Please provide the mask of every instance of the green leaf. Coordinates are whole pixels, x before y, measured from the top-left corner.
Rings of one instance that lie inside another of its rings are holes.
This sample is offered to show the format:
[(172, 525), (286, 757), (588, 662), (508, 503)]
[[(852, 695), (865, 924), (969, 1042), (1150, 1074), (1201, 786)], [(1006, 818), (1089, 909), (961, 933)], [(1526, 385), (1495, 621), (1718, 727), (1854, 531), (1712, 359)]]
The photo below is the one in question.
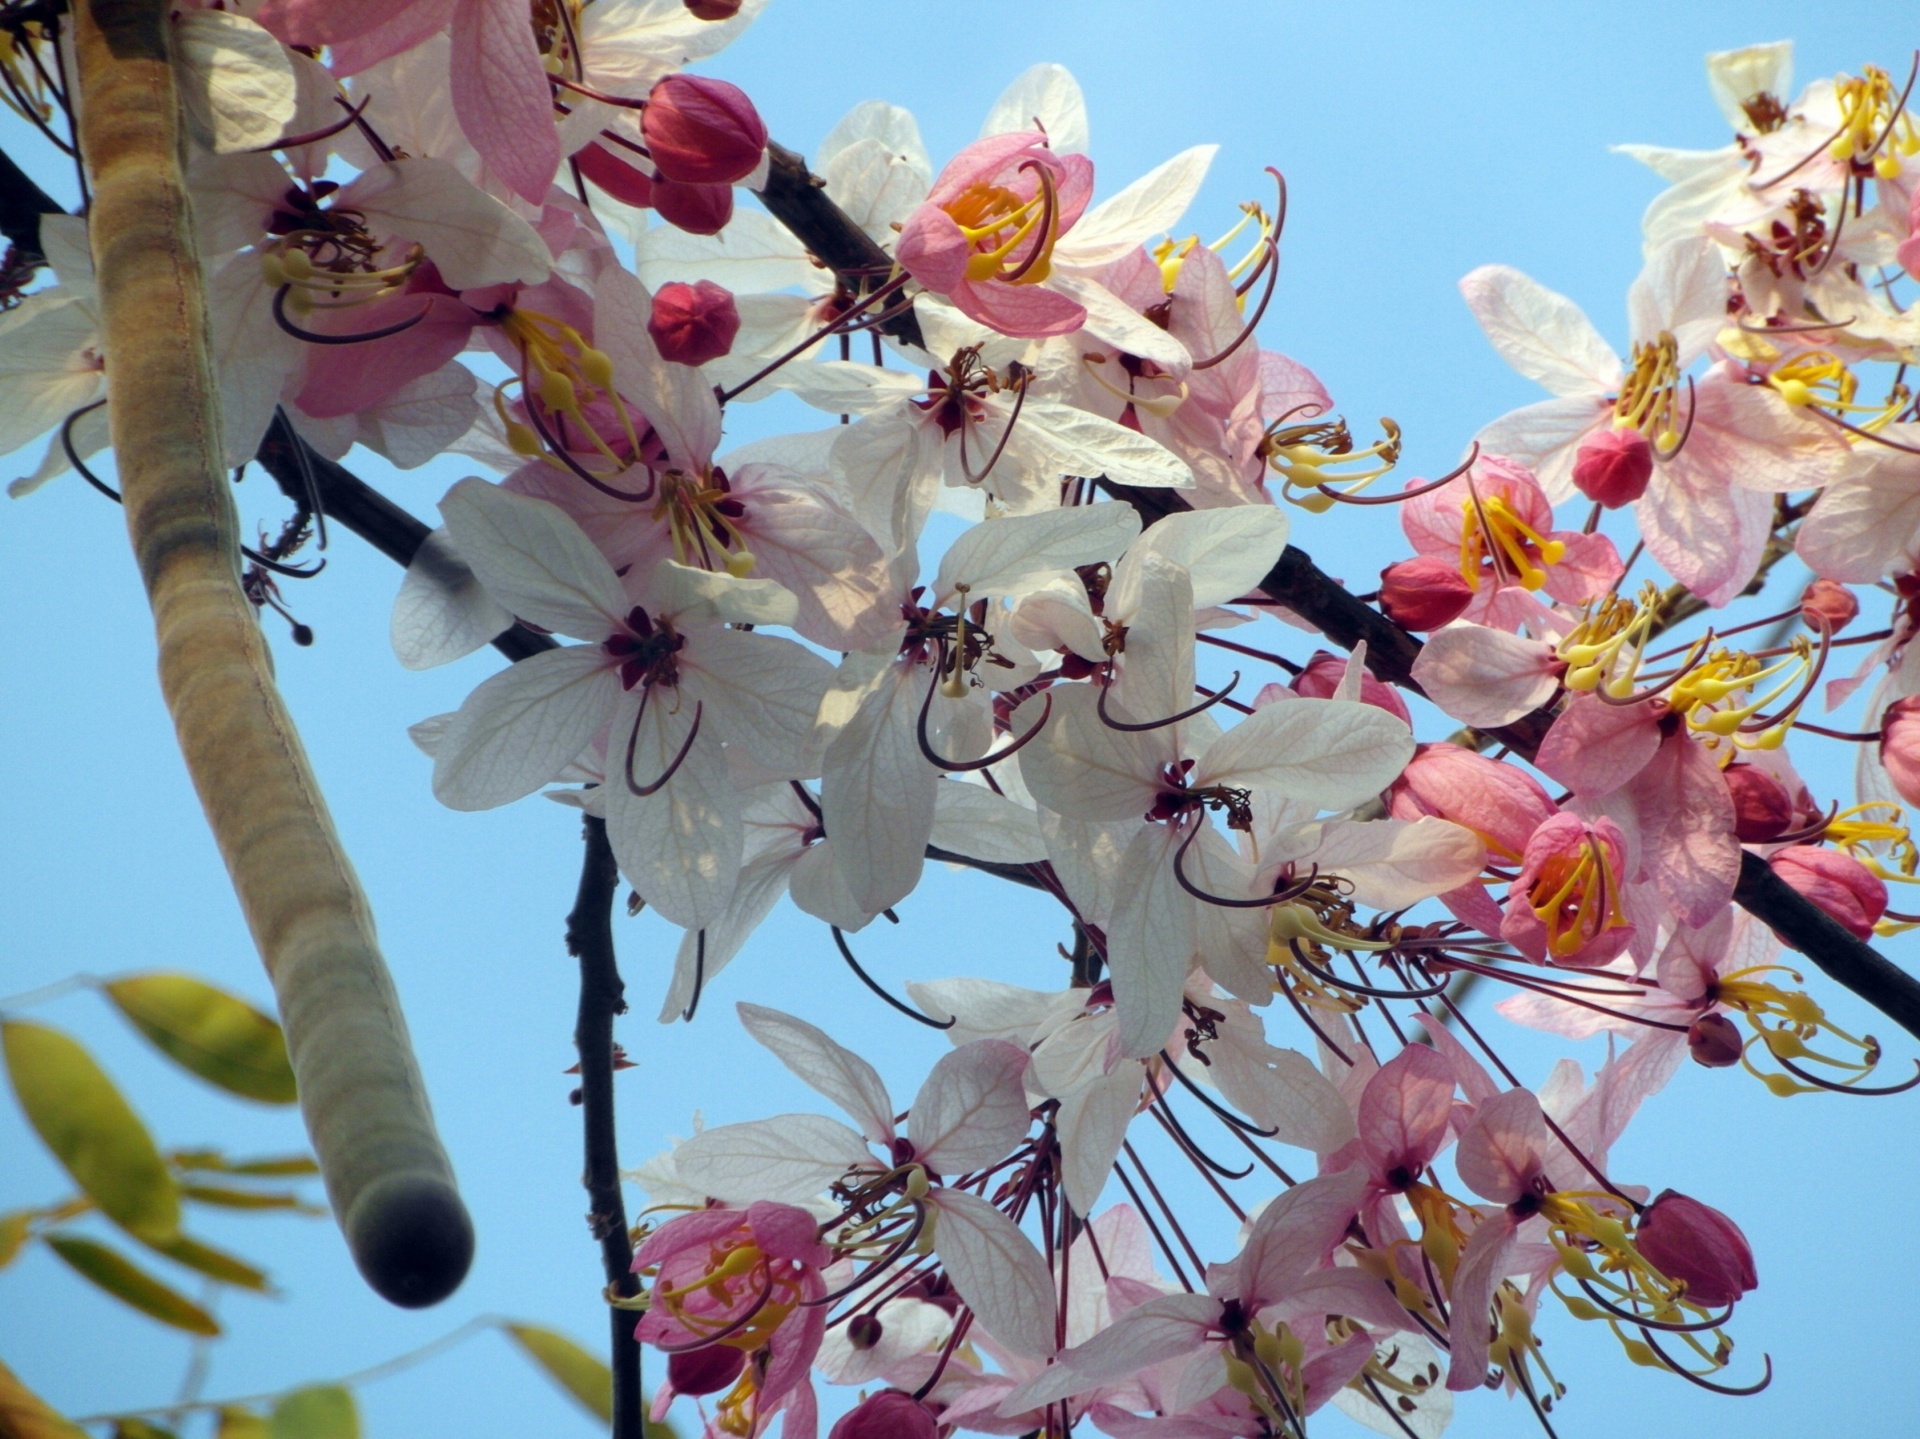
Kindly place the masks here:
[(6, 1267), (18, 1254), (28, 1235), (32, 1213), (28, 1211), (18, 1211), (0, 1216), (0, 1268)]
[(150, 1248), (216, 1281), (265, 1293), (271, 1288), (265, 1272), (233, 1256), (184, 1235), (177, 1235), (167, 1241), (151, 1243)]
[(107, 1246), (71, 1234), (48, 1234), (44, 1239), (57, 1255), (81, 1275), (126, 1304), (166, 1324), (196, 1334), (212, 1337), (221, 1334), (221, 1327), (211, 1315)]
[(224, 1208), (253, 1211), (270, 1210), (286, 1210), (317, 1214), (325, 1213), (323, 1209), (307, 1204), (300, 1195), (291, 1191), (251, 1191), (224, 1187), (187, 1183), (181, 1185), (179, 1192), (184, 1199)]
[(584, 1407), (603, 1422), (610, 1423), (612, 1418), (612, 1380), (609, 1366), (562, 1333), (540, 1326), (509, 1322), (501, 1326), (526, 1355)]
[(318, 1164), (308, 1155), (295, 1155), (244, 1161), (230, 1161), (217, 1150), (178, 1150), (169, 1155), (173, 1162), (183, 1170), (260, 1177), (278, 1177), (318, 1175)]
[(219, 1413), (214, 1439), (271, 1439), (271, 1431), (266, 1417), (255, 1412), (238, 1406), (222, 1407)]
[(14, 1091), (35, 1130), (90, 1198), (109, 1217), (140, 1239), (162, 1239), (178, 1231), (179, 1203), (174, 1182), (149, 1133), (108, 1076), (79, 1043), (59, 1031), (23, 1021), (0, 1022), (0, 1040)]
[(178, 1439), (177, 1432), (137, 1417), (117, 1419), (114, 1424), (113, 1439)]
[(295, 1082), (281, 1028), (275, 1020), (236, 997), (185, 974), (153, 973), (126, 977), (103, 985), (105, 994), (150, 1042), (187, 1070), (232, 1094), (266, 1103), (291, 1104), (296, 1098)]
[(273, 1407), (269, 1431), (270, 1439), (359, 1439), (360, 1426), (356, 1403), (350, 1391), (338, 1385), (319, 1385), (296, 1390), (276, 1401)]
[(0, 1362), (0, 1435), (10, 1439), (91, 1439), (86, 1431), (71, 1423), (50, 1407), (9, 1369), (4, 1362)]

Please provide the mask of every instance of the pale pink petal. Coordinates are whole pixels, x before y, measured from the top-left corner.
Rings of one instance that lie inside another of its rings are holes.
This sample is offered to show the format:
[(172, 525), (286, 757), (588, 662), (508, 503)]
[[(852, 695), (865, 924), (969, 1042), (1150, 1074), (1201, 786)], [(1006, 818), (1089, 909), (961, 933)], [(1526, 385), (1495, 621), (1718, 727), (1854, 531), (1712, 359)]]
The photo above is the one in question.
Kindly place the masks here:
[(522, 197), (537, 204), (544, 201), (561, 158), (549, 83), (534, 38), (525, 0), (461, 0), (453, 16), (450, 76), (452, 103), (464, 135), (501, 180)]
[(1704, 747), (1682, 730), (1668, 736), (1632, 786), (1639, 807), (1646, 866), (1656, 887), (1685, 924), (1706, 925), (1729, 904), (1739, 875), (1742, 850), (1733, 834), (1734, 813), (1731, 795), (1719, 768)]
[(1455, 624), (1432, 635), (1413, 666), (1413, 678), (1436, 704), (1457, 720), (1479, 726), (1502, 726), (1547, 702), (1558, 684), (1550, 645), (1473, 624)]
[(1576, 697), (1551, 725), (1534, 760), (1538, 768), (1583, 798), (1599, 798), (1627, 783), (1647, 765), (1660, 745), (1659, 723), (1667, 707), (1657, 700), (1625, 705), (1608, 704), (1591, 694)]

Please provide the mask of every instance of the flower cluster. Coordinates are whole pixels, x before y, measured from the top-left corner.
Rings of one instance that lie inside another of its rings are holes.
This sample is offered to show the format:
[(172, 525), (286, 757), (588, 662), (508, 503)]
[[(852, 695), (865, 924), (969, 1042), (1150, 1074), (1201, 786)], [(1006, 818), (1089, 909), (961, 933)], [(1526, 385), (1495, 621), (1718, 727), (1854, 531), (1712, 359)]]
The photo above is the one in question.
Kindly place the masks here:
[[(1729, 1310), (1758, 1280), (1738, 1225), (1701, 1201), (1613, 1179), (1607, 1155), (1630, 1119), (1684, 1062), (1747, 1070), (1773, 1093), (1877, 1093), (1878, 1042), (1842, 1031), (1783, 964), (1770, 926), (1735, 903), (1754, 868), (1860, 939), (1913, 924), (1888, 899), (1920, 866), (1900, 805), (1920, 801), (1920, 413), (1903, 375), (1920, 342), (1898, 272), (1920, 277), (1920, 130), (1889, 74), (1871, 68), (1790, 94), (1784, 45), (1712, 56), (1708, 74), (1736, 135), (1722, 151), (1633, 150), (1672, 186), (1651, 207), (1623, 357), (1567, 299), (1497, 264), (1461, 282), (1495, 349), (1552, 397), (1484, 425), (1452, 471), (1391, 490), (1402, 434), (1357, 441), (1312, 372), (1254, 337), (1276, 288), (1285, 205), (1251, 201), (1216, 243), (1180, 233), (1214, 153), (1198, 146), (1118, 189), (1097, 177), (1077, 85), (1054, 65), (1025, 74), (937, 175), (907, 111), (857, 106), (816, 151), (815, 214), (838, 226), (836, 254), (774, 202), (782, 160), (746, 94), (684, 68), (717, 52), (760, 8), (742, 0), (268, 0), (248, 13), (185, 8), (180, 24), (248, 75), (196, 121), (194, 178), (230, 462), (243, 465), (277, 422), (327, 458), (362, 444), (405, 469), (451, 449), (499, 475), (455, 484), (399, 593), (394, 646), (410, 669), (451, 662), (517, 625), (526, 655), (415, 731), (444, 804), (477, 811), (545, 791), (599, 819), (635, 895), (686, 933), (660, 1017), (687, 1017), (783, 896), (845, 940), (914, 894), (930, 856), (1010, 877), (1058, 903), (1070, 969), (1032, 990), (962, 976), (888, 997), (951, 1041), (903, 1118), (869, 1063), (800, 1019), (742, 1003), (746, 1029), (854, 1123), (803, 1114), (707, 1130), (647, 1166), (640, 1340), (669, 1356), (656, 1403), (700, 1399), (713, 1435), (814, 1434), (817, 1379), (863, 1391), (832, 1434), (1295, 1435), (1328, 1402), (1383, 1433), (1437, 1433), (1459, 1391), (1503, 1385), (1544, 1413), (1561, 1392), (1535, 1337), (1545, 1303), (1611, 1331), (1628, 1359), (1734, 1393)], [(41, 237), (59, 284), (20, 295), (0, 319), (0, 451), (60, 429), (22, 493), (105, 446), (105, 397), (83, 226), (55, 216)], [(1526, 1026), (1622, 1041), (1590, 1082), (1567, 1060), (1536, 1091), (1508, 1070), (1457, 1001), (1479, 979), (1513, 985), (1499, 1011)], [(1290, 530), (1337, 505), (1389, 505), (1403, 530), (1372, 594), (1348, 595), (1287, 547)], [(1240, 1225), (1236, 1252), (1205, 1258), (1130, 1137), (1151, 1125)], [(1796, 732), (1861, 744), (1859, 803), (1820, 803), (1786, 755)], [(1679, 627), (1752, 591), (1791, 552), (1818, 578), (1783, 610), (1679, 637)], [(821, 411), (821, 428), (723, 449), (738, 407), (781, 393)], [(1804, 720), (1872, 682), (1862, 731)], [(1263, 688), (1202, 678), (1225, 661), (1272, 670)], [(1233, 1169), (1193, 1134), (1202, 1119), (1250, 1161)], [(1880, 590), (1893, 596), (1884, 628), (1848, 632)], [(1820, 683), (1843, 646), (1868, 646), (1850, 676)], [(1349, 650), (1282, 654), (1304, 630)], [(1436, 711), (1471, 729), (1416, 743)]]

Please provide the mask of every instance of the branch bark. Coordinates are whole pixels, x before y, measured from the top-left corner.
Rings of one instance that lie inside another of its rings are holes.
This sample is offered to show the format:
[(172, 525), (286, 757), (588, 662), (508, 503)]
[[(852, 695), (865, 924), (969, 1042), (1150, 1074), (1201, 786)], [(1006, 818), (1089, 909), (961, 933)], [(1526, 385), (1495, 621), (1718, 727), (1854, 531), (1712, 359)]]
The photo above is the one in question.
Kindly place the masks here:
[[(585, 1156), (583, 1181), (590, 1198), (589, 1227), (599, 1243), (606, 1283), (623, 1297), (638, 1294), (639, 1284), (631, 1269), (632, 1250), (619, 1171), (613, 1087), (615, 1017), (627, 1010), (612, 934), (612, 912), (619, 876), (603, 820), (589, 815), (584, 822), (585, 852), (575, 905), (565, 924), (567, 948), (580, 965), (580, 993), (575, 1039), (579, 1056)], [(644, 1424), (640, 1349), (634, 1337), (636, 1317), (629, 1311), (609, 1306), (613, 1406), (612, 1439), (642, 1439)]]
[(357, 1264), (376, 1292), (408, 1307), (435, 1303), (457, 1287), (471, 1262), (473, 1231), (436, 1131), (391, 980), (377, 946), (371, 915), (273, 680), (270, 656), (239, 582), (237, 522), (220, 454), (220, 417), (208, 346), (206, 309), (181, 158), (180, 105), (173, 85), (166, 0), (89, 0), (76, 15), (82, 146), (97, 182), (89, 220), (111, 394), (110, 426), (132, 547), (154, 612), (161, 683), (186, 763), (275, 989), (308, 1127), (334, 1209)]

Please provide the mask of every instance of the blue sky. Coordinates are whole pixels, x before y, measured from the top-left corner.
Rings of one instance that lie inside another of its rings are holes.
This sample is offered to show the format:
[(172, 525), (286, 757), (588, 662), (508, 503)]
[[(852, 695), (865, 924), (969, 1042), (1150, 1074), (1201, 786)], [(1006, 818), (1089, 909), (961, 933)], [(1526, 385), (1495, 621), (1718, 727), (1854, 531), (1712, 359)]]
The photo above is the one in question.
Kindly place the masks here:
[[(1550, 5), (1060, 3), (991, 9), (895, 0), (776, 0), (758, 27), (710, 68), (747, 88), (784, 144), (809, 149), (855, 101), (882, 97), (914, 108), (937, 163), (970, 138), (1002, 86), (1036, 60), (1065, 62), (1087, 89), (1101, 190), (1110, 191), (1187, 144), (1224, 144), (1191, 223), (1205, 234), (1225, 229), (1240, 198), (1266, 196), (1265, 164), (1286, 170), (1293, 200), (1282, 285), (1261, 337), (1315, 368), (1358, 429), (1388, 414), (1406, 429), (1409, 474), (1444, 470), (1481, 423), (1537, 395), (1487, 348), (1454, 287), (1475, 264), (1509, 262), (1576, 298), (1617, 342), (1652, 176), (1606, 147), (1627, 140), (1710, 147), (1727, 139), (1700, 68), (1706, 50), (1792, 36), (1801, 80), (1870, 62), (1900, 71), (1919, 34), (1906, 6), (1834, 3), (1820, 11), (1778, 3)], [(365, 1290), (326, 1221), (209, 1219), (204, 1236), (267, 1263), (286, 1299), (231, 1298), (208, 1393), (242, 1394), (359, 1370), (491, 1310), (547, 1323), (597, 1343), (599, 1263), (583, 1222), (578, 1115), (567, 1103), (575, 985), (560, 933), (578, 872), (577, 817), (540, 799), (478, 816), (441, 810), (404, 726), (450, 707), (497, 666), (489, 653), (423, 676), (400, 670), (385, 640), (397, 570), (343, 533), (324, 578), (286, 591), (318, 643), (298, 650), (269, 622), (283, 684), (373, 902), (447, 1141), (479, 1225), (480, 1255), (466, 1288), (436, 1311), (401, 1313)], [(70, 477), (0, 514), (0, 995), (81, 972), (185, 968), (265, 1002), (267, 990), (179, 762), (153, 679), (150, 627), (116, 510)], [(1557, 1315), (1544, 1327), (1548, 1356), (1572, 1390), (1555, 1421), (1562, 1436), (1738, 1432), (1773, 1439), (1838, 1425), (1861, 1435), (1908, 1433), (1909, 1240), (1898, 1218), (1920, 1178), (1912, 1100), (1774, 1099), (1738, 1073), (1688, 1069), (1653, 1103), (1615, 1155), (1619, 1178), (1688, 1191), (1735, 1214), (1755, 1242), (1762, 1284), (1738, 1317), (1745, 1373), (1773, 1354), (1775, 1387), (1755, 1400), (1720, 1399), (1626, 1364), (1603, 1332)], [(741, 1034), (730, 1008), (740, 998), (794, 1010), (867, 1053), (905, 1102), (939, 1047), (880, 1006), (842, 968), (824, 932), (783, 909), (711, 990), (693, 1027), (655, 1025), (676, 934), (647, 917), (617, 929), (633, 1008), (618, 1033), (639, 1066), (619, 1076), (622, 1154), (637, 1164), (703, 1111), (712, 1124), (819, 1106)], [(43, 1253), (0, 1273), (0, 1355), (69, 1413), (148, 1404), (170, 1398), (186, 1359), (185, 1342), (87, 1291)], [(936, 873), (903, 909), (900, 929), (859, 940), (863, 960), (889, 983), (980, 971), (1041, 987), (1060, 983), (1057, 917), (979, 876)], [(370, 1435), (583, 1433), (590, 1427), (495, 1337), (483, 1336), (419, 1369), (363, 1390)], [(34, 1012), (87, 1038), (167, 1144), (219, 1143), (240, 1154), (299, 1146), (298, 1119), (217, 1097), (165, 1066), (83, 993)], [(1358, 589), (1400, 550), (1397, 526), (1298, 517), (1294, 539)], [(0, 1102), (0, 1210), (53, 1198), (65, 1182), (11, 1106)], [(423, 516), (462, 469), (452, 464), (398, 474), (365, 454), (351, 462), (365, 477)], [(1471, 1395), (1456, 1432), (1495, 1437), (1533, 1430), (1523, 1407)], [(1555, 1050), (1493, 1020), (1505, 1053), (1530, 1082), (1543, 1078)], [(1825, 798), (1845, 792), (1847, 754), (1804, 763)], [(1813, 988), (1842, 1024), (1875, 1028), (1858, 1006), (1816, 977)], [(241, 490), (245, 510), (270, 524), (282, 510), (258, 478)], [(8, 120), (0, 141), (61, 180)], [(1914, 1045), (1881, 1022), (1894, 1066)], [(748, 414), (737, 434), (766, 434), (770, 418)], [(1917, 940), (1888, 946), (1911, 963)]]

